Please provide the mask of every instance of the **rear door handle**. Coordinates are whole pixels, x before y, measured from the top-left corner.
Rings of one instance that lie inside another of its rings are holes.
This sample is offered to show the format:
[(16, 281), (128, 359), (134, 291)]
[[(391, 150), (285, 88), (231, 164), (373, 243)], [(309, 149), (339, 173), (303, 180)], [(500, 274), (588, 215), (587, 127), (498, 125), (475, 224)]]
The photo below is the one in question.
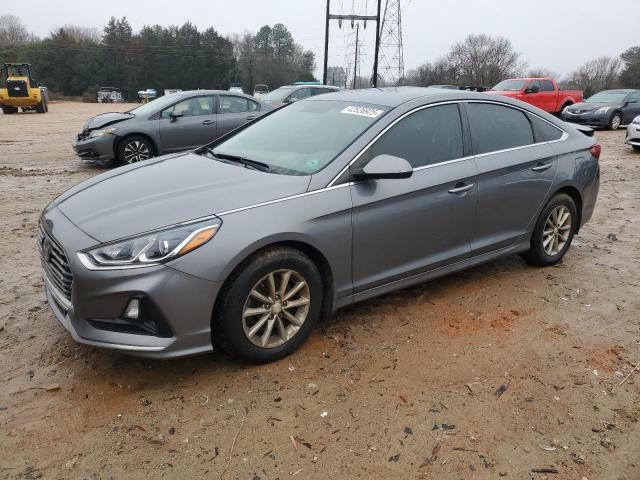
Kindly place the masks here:
[(542, 172), (548, 170), (553, 165), (549, 164), (540, 164), (542, 165), (538, 165), (532, 168), (532, 171), (538, 172)]
[(471, 190), (474, 186), (474, 184), (467, 184), (469, 185), (464, 185), (458, 186), (452, 189), (448, 190), (448, 193), (453, 194), (462, 193)]
[(216, 123), (216, 121), (212, 120), (206, 120), (202, 122), (202, 125), (211, 125)]

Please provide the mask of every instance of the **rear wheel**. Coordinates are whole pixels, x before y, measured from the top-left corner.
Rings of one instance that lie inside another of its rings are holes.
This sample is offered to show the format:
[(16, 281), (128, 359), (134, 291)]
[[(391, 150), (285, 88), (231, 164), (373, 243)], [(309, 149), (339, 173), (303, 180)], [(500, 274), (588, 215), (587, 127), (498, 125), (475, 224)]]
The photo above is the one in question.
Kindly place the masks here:
[(10, 106), (6, 106), (4, 105), (1, 107), (4, 114), (13, 114), (18, 112), (18, 108), (16, 107)]
[(608, 126), (610, 130), (616, 130), (621, 126), (622, 122), (622, 115), (619, 113), (614, 113), (612, 116)]
[(634, 145), (632, 146), (635, 151), (640, 151), (640, 146), (639, 146)]
[(528, 263), (538, 266), (550, 266), (559, 262), (568, 250), (578, 226), (578, 217), (575, 203), (569, 195), (560, 192), (551, 199), (540, 214), (531, 238), (530, 250), (521, 255)]
[(41, 99), (41, 101), (36, 105), (35, 110), (38, 113), (45, 113), (46, 111), (46, 102), (44, 96), (42, 96)]
[(248, 259), (231, 275), (220, 295), (220, 301), (216, 308), (212, 328), (212, 340), (230, 356), (252, 363), (264, 363), (281, 358), (293, 352), (306, 340), (320, 315), (322, 294), (322, 283), (319, 271), (311, 259), (298, 250), (279, 246)]
[(125, 165), (135, 163), (146, 160), (154, 156), (154, 152), (153, 147), (148, 139), (140, 136), (130, 136), (121, 141), (117, 149), (117, 157), (119, 162)]

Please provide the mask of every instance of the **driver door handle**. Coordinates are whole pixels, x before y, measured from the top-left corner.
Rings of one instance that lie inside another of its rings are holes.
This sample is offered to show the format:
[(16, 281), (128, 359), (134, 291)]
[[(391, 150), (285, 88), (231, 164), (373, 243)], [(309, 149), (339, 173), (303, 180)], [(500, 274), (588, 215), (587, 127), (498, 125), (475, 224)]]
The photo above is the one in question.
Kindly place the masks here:
[(532, 171), (538, 172), (542, 172), (548, 170), (553, 165), (549, 164), (541, 164), (532, 168)]
[(216, 123), (216, 121), (214, 120), (204, 120), (202, 123), (202, 125), (211, 125)]

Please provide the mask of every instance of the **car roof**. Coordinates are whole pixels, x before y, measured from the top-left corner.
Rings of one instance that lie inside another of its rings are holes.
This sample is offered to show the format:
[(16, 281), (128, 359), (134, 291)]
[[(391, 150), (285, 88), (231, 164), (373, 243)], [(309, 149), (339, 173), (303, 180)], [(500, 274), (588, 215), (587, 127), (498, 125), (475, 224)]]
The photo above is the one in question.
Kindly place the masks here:
[(610, 89), (606, 90), (603, 90), (597, 93), (606, 92), (627, 93), (631, 93), (640, 91), (640, 90), (634, 89)]
[(182, 97), (189, 97), (207, 95), (233, 95), (238, 96), (245, 97), (257, 102), (261, 102), (253, 96), (238, 92), (226, 90), (188, 90), (186, 91), (175, 92), (171, 94)]
[[(312, 97), (304, 101), (316, 101), (337, 100), (351, 102), (374, 104), (394, 108), (404, 103), (418, 99), (423, 99), (425, 103), (441, 101), (484, 99), (488, 99), (488, 94), (473, 92), (462, 90), (444, 89), (421, 87), (412, 87), (405, 86), (401, 87), (394, 87), (376, 88), (352, 90), (341, 90), (334, 92)], [(491, 96), (491, 100), (496, 100), (496, 96)], [(512, 103), (507, 100), (503, 103)], [(497, 99), (501, 101), (505, 100), (501, 98)]]

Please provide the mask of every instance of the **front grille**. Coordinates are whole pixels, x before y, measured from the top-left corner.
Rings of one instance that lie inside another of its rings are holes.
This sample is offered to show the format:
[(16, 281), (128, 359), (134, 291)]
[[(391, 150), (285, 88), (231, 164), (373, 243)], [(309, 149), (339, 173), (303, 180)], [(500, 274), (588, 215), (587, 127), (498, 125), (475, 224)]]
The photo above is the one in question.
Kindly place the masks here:
[(71, 300), (73, 277), (71, 269), (65, 253), (58, 243), (40, 226), (38, 230), (38, 248), (44, 272), (47, 278), (56, 289), (69, 301)]
[(28, 97), (28, 90), (26, 82), (23, 80), (7, 80), (7, 88), (9, 97)]

